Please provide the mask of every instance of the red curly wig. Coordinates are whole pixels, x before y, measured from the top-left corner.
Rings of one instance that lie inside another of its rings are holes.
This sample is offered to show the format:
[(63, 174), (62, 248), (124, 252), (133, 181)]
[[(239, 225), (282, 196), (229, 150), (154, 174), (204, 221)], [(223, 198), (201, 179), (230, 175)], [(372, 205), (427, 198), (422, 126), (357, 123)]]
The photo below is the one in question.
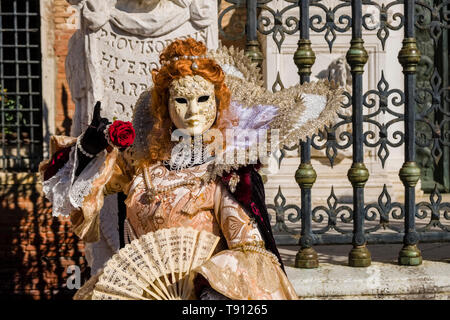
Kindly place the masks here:
[[(186, 56), (204, 56), (208, 50), (202, 42), (189, 38), (185, 40), (175, 40), (161, 53), (160, 58), (161, 68), (152, 70), (153, 88), (152, 93), (152, 99), (150, 109), (151, 116), (155, 119), (154, 124), (147, 138), (149, 143), (149, 164), (162, 160), (169, 159), (171, 150), (175, 142), (171, 141), (171, 129), (173, 125), (168, 111), (169, 93), (169, 87), (172, 81), (182, 77), (198, 75), (214, 84), (218, 115), (229, 107), (231, 93), (225, 84), (225, 74), (219, 65), (213, 60), (205, 58), (200, 58), (195, 61), (199, 67), (194, 70), (191, 67), (193, 60), (181, 59), (174, 62), (172, 58)], [(217, 120), (211, 128), (216, 128)], [(167, 64), (163, 64), (164, 61), (171, 61)]]

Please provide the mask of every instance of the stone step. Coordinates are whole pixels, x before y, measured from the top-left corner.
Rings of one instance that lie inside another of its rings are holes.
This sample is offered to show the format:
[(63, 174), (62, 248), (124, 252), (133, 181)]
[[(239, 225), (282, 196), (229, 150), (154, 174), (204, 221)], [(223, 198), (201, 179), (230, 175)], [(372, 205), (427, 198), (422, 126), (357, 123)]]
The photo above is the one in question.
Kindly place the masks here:
[(391, 263), (372, 262), (371, 266), (364, 268), (355, 268), (342, 265), (323, 263), (316, 269), (300, 269), (286, 266), (286, 273), (300, 299), (329, 300), (361, 299), (365, 300), (396, 299), (441, 299), (446, 300), (450, 299), (450, 262), (424, 261), (422, 265), (413, 267), (401, 266)]

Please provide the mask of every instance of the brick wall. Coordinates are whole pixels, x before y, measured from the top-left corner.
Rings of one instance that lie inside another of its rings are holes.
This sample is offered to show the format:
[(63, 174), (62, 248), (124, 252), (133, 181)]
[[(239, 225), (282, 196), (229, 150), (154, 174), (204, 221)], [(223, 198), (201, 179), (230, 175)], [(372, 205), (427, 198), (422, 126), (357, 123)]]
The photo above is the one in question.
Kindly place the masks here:
[[(50, 203), (44, 199), (38, 179), (36, 174), (15, 174), (3, 173), (0, 177), (0, 258), (2, 264), (0, 271), (0, 297), (16, 299), (70, 299), (76, 290), (70, 290), (65, 287), (68, 276), (66, 272), (68, 266), (73, 265), (79, 266), (81, 270), (82, 282), (88, 277), (89, 269), (84, 258), (84, 245), (72, 232), (69, 219), (53, 217)], [(75, 10), (64, 0), (52, 0), (46, 13), (51, 21), (54, 29), (54, 52), (56, 60), (56, 75), (57, 79), (55, 91), (56, 99), (55, 122), (56, 134), (69, 134), (74, 111), (74, 107), (66, 79), (64, 66), (68, 48), (68, 41), (76, 29)]]
[(66, 79), (65, 68), (65, 61), (68, 50), (68, 41), (76, 29), (76, 10), (67, 3), (66, 0), (53, 0), (53, 8), (54, 36), (54, 49), (56, 60), (57, 74), (56, 93), (56, 113), (55, 117), (56, 125), (55, 133), (60, 134), (69, 135), (75, 107), (72, 101), (68, 84)]
[(89, 272), (84, 256), (84, 245), (73, 235), (68, 219), (52, 217), (51, 204), (43, 198), (36, 174), (7, 174), (1, 176), (0, 195), (0, 257), (2, 264), (0, 271), (0, 298), (25, 299), (70, 299), (75, 291), (66, 289), (67, 271), (68, 265), (76, 265), (80, 267), (82, 281), (87, 278)]

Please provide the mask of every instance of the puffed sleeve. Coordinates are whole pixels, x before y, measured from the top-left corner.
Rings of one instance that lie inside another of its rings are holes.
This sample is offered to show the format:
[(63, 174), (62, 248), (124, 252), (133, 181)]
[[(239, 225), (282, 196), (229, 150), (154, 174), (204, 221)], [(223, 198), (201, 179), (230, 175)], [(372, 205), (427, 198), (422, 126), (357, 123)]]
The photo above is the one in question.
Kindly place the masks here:
[(251, 219), (240, 205), (232, 196), (220, 182), (215, 193), (215, 213), (217, 221), (230, 249), (221, 251), (195, 270), (195, 272), (201, 274), (215, 290), (232, 299), (238, 300), (271, 299), (298, 299), (295, 291), (279, 264), (277, 257), (264, 248), (264, 242), (255, 222)]
[[(77, 177), (75, 173), (78, 163), (76, 148), (76, 138), (60, 136), (52, 136), (51, 141), (53, 155), (51, 159), (42, 162), (39, 168), (44, 194), (52, 203), (52, 211), (55, 216), (61, 215), (70, 216), (71, 223), (75, 234), (83, 240), (89, 242), (97, 242), (100, 236), (99, 225), (99, 213), (103, 205), (104, 196), (110, 194), (121, 191), (125, 189), (129, 178), (121, 167), (119, 159), (119, 151), (115, 148), (110, 151), (104, 150), (94, 157)], [(50, 171), (56, 172), (49, 174)]]

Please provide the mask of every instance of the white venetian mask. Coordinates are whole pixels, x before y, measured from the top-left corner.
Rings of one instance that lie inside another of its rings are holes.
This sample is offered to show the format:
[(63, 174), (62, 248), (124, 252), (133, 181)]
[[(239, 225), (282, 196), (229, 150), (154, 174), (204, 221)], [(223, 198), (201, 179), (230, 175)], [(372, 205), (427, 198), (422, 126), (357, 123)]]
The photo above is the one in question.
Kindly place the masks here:
[(169, 113), (172, 121), (177, 128), (186, 130), (191, 136), (200, 135), (209, 129), (214, 124), (217, 110), (214, 92), (214, 85), (199, 75), (193, 76), (186, 76), (173, 81), (169, 88), (170, 97), (169, 98)]

